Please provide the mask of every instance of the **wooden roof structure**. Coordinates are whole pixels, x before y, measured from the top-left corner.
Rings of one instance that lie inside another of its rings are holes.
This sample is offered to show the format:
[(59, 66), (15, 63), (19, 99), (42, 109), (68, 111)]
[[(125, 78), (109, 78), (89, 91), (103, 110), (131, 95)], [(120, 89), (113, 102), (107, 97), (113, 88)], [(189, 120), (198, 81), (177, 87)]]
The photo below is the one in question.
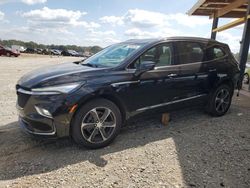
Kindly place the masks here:
[(188, 11), (188, 15), (207, 16), (211, 17), (209, 18), (215, 17), (234, 18), (241, 18), (245, 16), (247, 11), (248, 1), (249, 0), (200, 0)]
[(232, 22), (223, 26), (219, 28), (215, 28), (212, 32), (217, 32), (234, 27), (241, 24), (245, 23), (246, 19), (249, 19), (250, 17), (246, 17), (248, 6), (248, 0), (198, 0), (196, 4), (187, 12), (188, 15), (205, 16), (209, 16), (209, 18), (220, 18), (218, 17), (227, 18), (239, 18)]

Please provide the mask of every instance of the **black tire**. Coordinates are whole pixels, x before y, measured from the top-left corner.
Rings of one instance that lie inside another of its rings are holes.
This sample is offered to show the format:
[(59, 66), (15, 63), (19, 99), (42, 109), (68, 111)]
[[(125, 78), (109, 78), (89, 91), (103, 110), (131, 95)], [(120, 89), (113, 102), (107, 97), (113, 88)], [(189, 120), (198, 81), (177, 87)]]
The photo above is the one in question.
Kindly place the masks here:
[(7, 57), (11, 57), (11, 55), (9, 52), (7, 53), (6, 54)]
[[(120, 111), (118, 107), (112, 102), (108, 100), (104, 99), (95, 99), (85, 104), (77, 111), (72, 124), (72, 129), (71, 133), (73, 138), (76, 143), (82, 146), (93, 149), (104, 147), (110, 144), (115, 138), (118, 134), (120, 130), (122, 124), (122, 120)], [(105, 118), (103, 117), (106, 112), (111, 114)], [(111, 127), (105, 127), (109, 125)], [(103, 119), (105, 119), (102, 124)], [(112, 123), (112, 128), (111, 126)], [(105, 137), (104, 135), (105, 132)]]
[[(233, 93), (233, 88), (226, 84), (222, 84), (213, 91), (210, 95), (206, 109), (209, 114), (216, 117), (223, 116), (227, 112), (230, 107), (232, 99)], [(225, 93), (225, 97), (227, 92), (228, 94), (228, 96), (227, 97), (223, 99), (223, 97), (222, 93)]]
[(244, 76), (243, 80), (244, 84), (249, 84), (249, 78), (250, 80), (248, 73), (245, 73)]

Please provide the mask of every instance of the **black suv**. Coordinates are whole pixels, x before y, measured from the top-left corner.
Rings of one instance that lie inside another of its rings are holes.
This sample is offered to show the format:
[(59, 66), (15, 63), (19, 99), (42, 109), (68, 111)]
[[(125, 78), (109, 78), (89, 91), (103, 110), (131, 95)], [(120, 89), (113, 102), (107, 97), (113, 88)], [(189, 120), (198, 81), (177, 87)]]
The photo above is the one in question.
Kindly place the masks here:
[(17, 106), (20, 116), (19, 121), (21, 126), (25, 131), (34, 135), (54, 137), (72, 136), (77, 143), (91, 148), (96, 148), (106, 146), (115, 138), (124, 122), (133, 116), (139, 114), (164, 112), (195, 105), (203, 105), (212, 116), (222, 116), (227, 112), (230, 106), (233, 93), (239, 79), (239, 69), (238, 64), (231, 53), (228, 45), (213, 40), (200, 38), (174, 37), (175, 38), (159, 39), (131, 40), (110, 46), (84, 61), (62, 64), (36, 70), (22, 77), (16, 87), (18, 97)]

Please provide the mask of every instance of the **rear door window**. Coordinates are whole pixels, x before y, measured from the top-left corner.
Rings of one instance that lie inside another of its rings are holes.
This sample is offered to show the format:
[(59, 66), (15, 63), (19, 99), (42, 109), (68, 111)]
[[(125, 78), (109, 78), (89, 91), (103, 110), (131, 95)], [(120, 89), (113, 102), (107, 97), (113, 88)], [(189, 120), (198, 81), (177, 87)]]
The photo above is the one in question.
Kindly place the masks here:
[(191, 63), (202, 62), (204, 59), (204, 49), (203, 45), (197, 42), (176, 42), (176, 44), (178, 55), (179, 63), (177, 64), (187, 64)]

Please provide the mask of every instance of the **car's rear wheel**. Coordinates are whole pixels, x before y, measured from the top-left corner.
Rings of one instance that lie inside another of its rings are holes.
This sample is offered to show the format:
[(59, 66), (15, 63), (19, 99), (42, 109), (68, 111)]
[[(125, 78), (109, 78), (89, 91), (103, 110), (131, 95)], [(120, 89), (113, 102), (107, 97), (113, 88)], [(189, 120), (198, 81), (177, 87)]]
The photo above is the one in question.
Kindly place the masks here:
[(230, 107), (232, 99), (233, 91), (233, 90), (229, 85), (225, 84), (224, 84), (222, 85), (221, 85), (217, 88), (215, 90), (212, 94), (211, 92), (210, 100), (209, 98), (207, 109), (208, 113), (212, 115), (213, 116), (221, 116), (225, 114), (228, 110)]
[(243, 83), (245, 84), (249, 84), (249, 79), (250, 79), (248, 74), (246, 73), (245, 72), (243, 79)]
[(6, 54), (7, 57), (11, 57), (11, 55), (9, 52), (7, 53)]
[(76, 143), (89, 148), (97, 148), (104, 147), (111, 143), (118, 134), (121, 127), (122, 121), (121, 114), (118, 107), (110, 101), (105, 99), (98, 99), (89, 102), (81, 107), (77, 112), (74, 119), (72, 126), (72, 136)]

